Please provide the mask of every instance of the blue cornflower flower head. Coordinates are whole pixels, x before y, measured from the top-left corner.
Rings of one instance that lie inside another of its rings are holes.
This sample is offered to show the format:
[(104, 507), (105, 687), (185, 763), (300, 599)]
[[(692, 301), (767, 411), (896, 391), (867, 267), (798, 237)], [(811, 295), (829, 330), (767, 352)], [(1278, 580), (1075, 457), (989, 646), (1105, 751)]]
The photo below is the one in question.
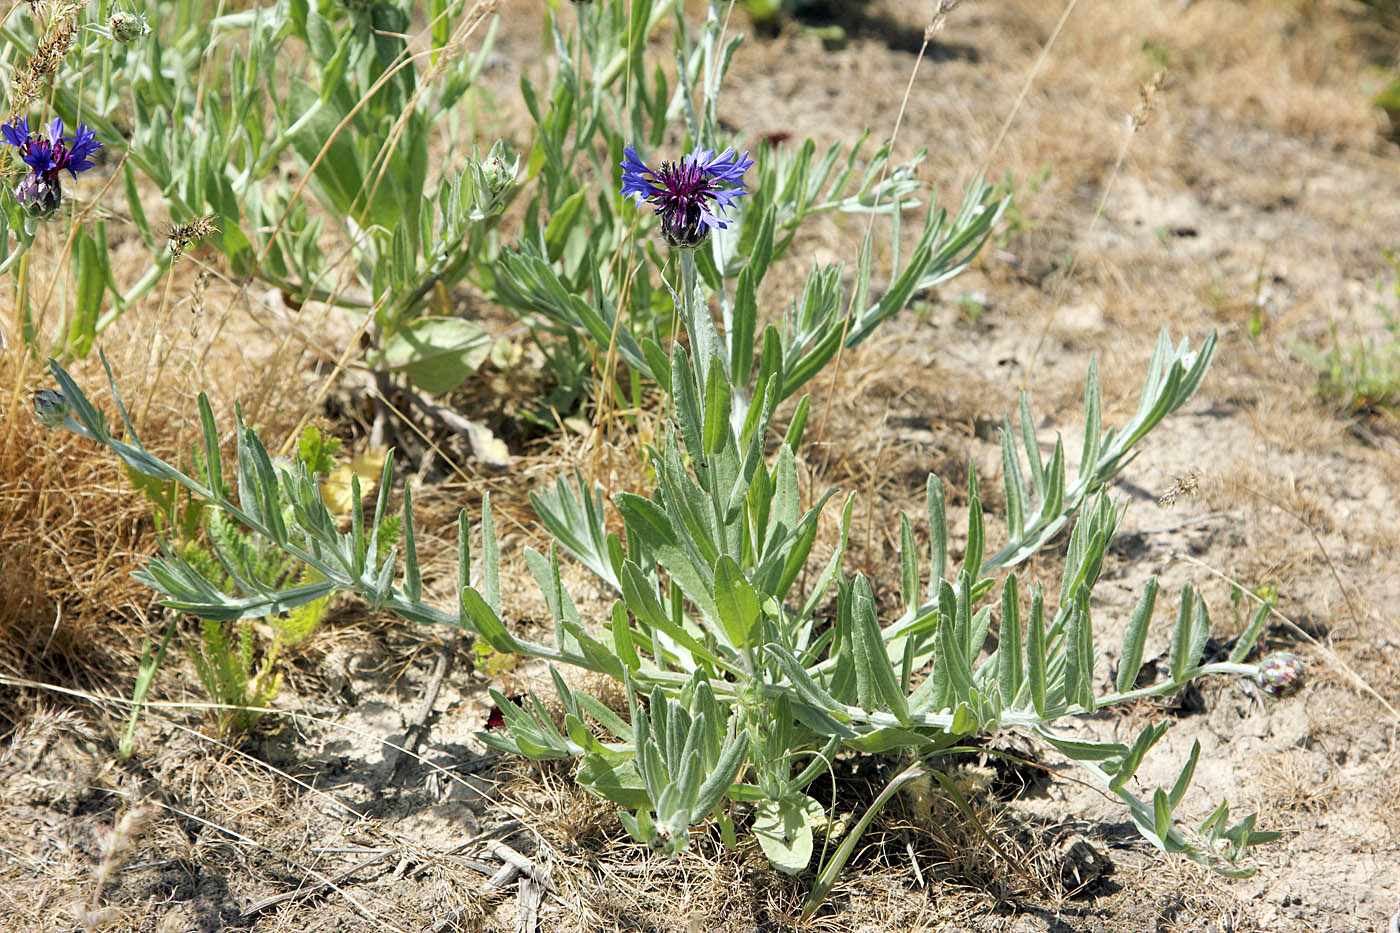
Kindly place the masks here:
[(651, 202), (661, 219), (661, 234), (669, 246), (681, 249), (692, 249), (700, 245), (713, 229), (728, 228), (724, 213), (740, 197), (748, 193), (741, 179), (753, 162), (747, 152), (739, 157), (731, 147), (720, 153), (698, 147), (678, 162), (663, 162), (658, 170), (652, 170), (638, 156), (630, 143), (624, 148), (622, 196), (632, 196), (638, 208), (645, 202)]
[(97, 139), (93, 130), (80, 123), (72, 137), (64, 137), (62, 118), (56, 118), (47, 125), (41, 124), (41, 132), (32, 132), (27, 117), (0, 124), (0, 138), (6, 144), (17, 148), (21, 159), (31, 170), (13, 190), (15, 198), (30, 216), (42, 218), (52, 215), (61, 204), (62, 190), (60, 172), (66, 168), (73, 177), (95, 165), (89, 157), (104, 145)]

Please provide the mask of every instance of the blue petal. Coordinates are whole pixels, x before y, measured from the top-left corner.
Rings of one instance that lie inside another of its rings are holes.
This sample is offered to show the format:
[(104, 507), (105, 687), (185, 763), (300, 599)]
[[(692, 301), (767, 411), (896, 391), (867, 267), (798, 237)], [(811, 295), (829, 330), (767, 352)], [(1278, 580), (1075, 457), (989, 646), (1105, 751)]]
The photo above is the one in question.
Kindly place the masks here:
[(69, 153), (69, 162), (67, 167), (75, 179), (78, 172), (91, 168), (95, 164), (87, 158), (103, 146), (103, 143), (95, 139), (95, 131), (80, 123), (76, 130)]
[(63, 136), (63, 122), (60, 117), (56, 117), (47, 127), (49, 142), (53, 145), (57, 145), (61, 140)]
[(633, 195), (637, 206), (660, 190), (653, 182), (648, 180), (645, 176), (655, 177), (655, 174), (639, 157), (629, 142), (624, 149), (624, 159), (620, 164), (623, 169), (623, 184), (619, 194), (624, 196)]
[(722, 179), (737, 184), (745, 173), (754, 163), (746, 150), (742, 157), (738, 156), (732, 148), (727, 148), (717, 156), (709, 153), (710, 157), (702, 166), (711, 177)]
[(19, 147), (29, 140), (30, 132), (28, 118), (26, 117), (0, 125), (0, 136), (3, 136), (4, 142), (10, 145)]
[(22, 154), (22, 160), (37, 174), (43, 174), (54, 169), (57, 163), (54, 153), (54, 147), (46, 140), (40, 138), (31, 141), (28, 154)]

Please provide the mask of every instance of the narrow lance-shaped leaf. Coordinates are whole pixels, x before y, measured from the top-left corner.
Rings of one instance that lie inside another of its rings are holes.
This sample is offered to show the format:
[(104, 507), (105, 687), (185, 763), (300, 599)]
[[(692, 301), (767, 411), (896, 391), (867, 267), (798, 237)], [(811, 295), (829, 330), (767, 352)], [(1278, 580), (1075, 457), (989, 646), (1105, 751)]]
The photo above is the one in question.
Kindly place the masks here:
[(1082, 656), (1081, 647), (1082, 630), (1086, 622), (1082, 617), (1077, 601), (1060, 610), (1066, 614), (1065, 639), (1062, 645), (1064, 675), (1063, 694), (1066, 703), (1075, 704), (1082, 694), (1082, 683), (1089, 675), (1082, 669), (1081, 660)]
[(964, 569), (970, 576), (975, 585), (981, 572), (985, 548), (985, 533), (982, 510), (975, 468), (969, 463), (969, 496), (968, 541), (963, 564)]
[(972, 576), (964, 569), (958, 574), (957, 583), (954, 622), (952, 633), (955, 645), (965, 663), (970, 663), (969, 659), (972, 651), (972, 628), (971, 619), (972, 599), (971, 594)]
[(691, 813), (691, 822), (699, 821), (720, 803), (735, 781), (746, 760), (749, 743), (749, 734), (745, 731), (739, 733), (728, 741), (713, 769), (700, 785)]
[(458, 569), (457, 580), (458, 586), (459, 624), (462, 628), (472, 628), (465, 596), (470, 585), (470, 548), (469, 523), (466, 509), (459, 510), (457, 543), (458, 559)]
[(482, 540), (481, 591), (487, 602), (498, 615), (501, 611), (501, 602), (499, 582), (499, 549), (494, 524), (494, 516), (489, 492), (483, 493), (481, 526)]
[(1192, 750), (1186, 764), (1182, 770), (1168, 795), (1168, 800), (1171, 807), (1175, 808), (1183, 798), (1191, 782), (1199, 758), (1201, 747), (1198, 739), (1193, 744)]
[(1096, 358), (1091, 357), (1086, 380), (1085, 397), (1085, 431), (1083, 452), (1080, 463), (1081, 475), (1089, 475), (1096, 464), (1098, 457), (1102, 432), (1100, 391), (1098, 382)]
[(902, 511), (900, 515), (901, 569), (902, 595), (906, 611), (915, 611), (919, 603), (919, 584), (918, 551), (912, 528), (907, 516)]
[(1009, 416), (1005, 420), (1001, 441), (1003, 484), (1005, 489), (1008, 533), (1010, 540), (1020, 539), (1024, 534), (1026, 506), (1028, 495), (1018, 461), (1014, 434)]
[(1132, 689), (1140, 672), (1147, 631), (1151, 618), (1158, 589), (1157, 577), (1151, 577), (1147, 583), (1143, 594), (1129, 620), (1125, 633), (1117, 671), (1116, 686), (1119, 692), (1126, 692)]
[(688, 452), (697, 469), (702, 469), (705, 461), (702, 428), (703, 423), (693, 375), (685, 349), (678, 345), (673, 350), (671, 377), (672, 387), (672, 397), (675, 404), (676, 417)]
[(1177, 681), (1182, 679), (1188, 667), (1192, 663), (1188, 657), (1191, 645), (1191, 630), (1195, 593), (1190, 584), (1185, 584), (1182, 589), (1178, 615), (1173, 631), (1169, 655), (1169, 668), (1172, 680)]
[(1210, 620), (1204, 598), (1198, 595), (1192, 616), (1191, 635), (1188, 648), (1187, 665), (1188, 673), (1199, 666), (1209, 634), (1210, 626)]
[(926, 499), (931, 544), (930, 565), (930, 576), (928, 586), (928, 597), (930, 601), (937, 600), (940, 584), (946, 574), (947, 554), (947, 532), (945, 495), (942, 480), (930, 473), (927, 480)]
[(1093, 631), (1091, 619), (1089, 598), (1090, 588), (1088, 584), (1083, 584), (1077, 592), (1075, 601), (1079, 625), (1076, 637), (1070, 639), (1071, 650), (1077, 649), (1080, 674), (1079, 691), (1076, 700), (1085, 710), (1092, 712), (1095, 708), (1095, 695), (1093, 685), (1094, 666), (1097, 656), (1093, 642)]
[(624, 601), (619, 599), (614, 602), (610, 616), (610, 626), (614, 649), (618, 657), (629, 670), (636, 671), (640, 666), (640, 659), (637, 654), (632, 636), (631, 625)]
[[(793, 414), (784, 438), (784, 444), (795, 452), (800, 444), (810, 412), (810, 396), (804, 394)], [(774, 392), (778, 391), (775, 385)]]
[(200, 393), (198, 400), (203, 437), (208, 488), (214, 502), (223, 501), (223, 482), (221, 457), (218, 440), (218, 435), (210, 403), (205, 393)]
[[(732, 439), (732, 429), (730, 423), (732, 400), (731, 388), (723, 367), (718, 359), (711, 359), (705, 388), (703, 437), (704, 451), (707, 457), (715, 457)], [(718, 494), (717, 489), (712, 495)]]
[(998, 684), (1003, 706), (1008, 707), (1013, 704), (1023, 681), (1021, 626), (1017, 579), (1012, 573), (1007, 578), (1003, 588), (1000, 630), (1000, 642), (997, 650), (998, 660)]
[(745, 578), (743, 571), (735, 560), (727, 555), (721, 555), (715, 567), (714, 576), (714, 602), (719, 615), (719, 620), (731, 644), (738, 648), (746, 650), (755, 646), (760, 636), (760, 603), (758, 594)]
[(1043, 591), (1039, 586), (1033, 591), (1029, 623), (1026, 642), (1026, 668), (1033, 708), (1038, 715), (1044, 716), (1046, 707), (1047, 677), (1046, 669), (1047, 665)]
[(1229, 657), (1229, 663), (1242, 663), (1249, 654), (1257, 640), (1265, 622), (1269, 616), (1273, 605), (1273, 598), (1271, 595), (1259, 605), (1245, 630), (1239, 637)]
[(909, 722), (907, 698), (901, 691), (884, 646), (875, 611), (873, 594), (866, 578), (858, 573), (851, 591), (851, 617), (852, 639), (856, 662), (857, 688), (861, 707), (868, 711), (889, 710), (903, 723)]
[(1171, 820), (1172, 808), (1166, 793), (1159, 788), (1154, 792), (1153, 803), (1153, 811), (1154, 829), (1158, 839), (1166, 841), (1171, 827)]
[(405, 554), (405, 594), (410, 601), (417, 602), (421, 600), (422, 590), (420, 568), (417, 555), (415, 531), (413, 517), (411, 491), (411, 483), (406, 482), (404, 487), (403, 516), (403, 523)]
[(1126, 784), (1136, 772), (1145, 755), (1166, 731), (1170, 724), (1167, 719), (1157, 724), (1150, 725), (1142, 730), (1115, 772), (1110, 784), (1110, 789), (1116, 792)]
[(1043, 502), (1046, 495), (1045, 469), (1041, 458), (1037, 439), (1025, 391), (1019, 393), (1018, 403), (1023, 444), (1030, 467), (1035, 493)]
[(766, 653), (776, 660), (782, 670), (787, 676), (798, 696), (805, 702), (817, 709), (835, 717), (840, 721), (847, 721), (849, 717), (842, 704), (828, 693), (825, 688), (816, 682), (791, 652), (781, 645), (771, 644), (765, 647)]
[[(391, 448), (386, 454), (380, 477), (374, 517), (370, 532), (367, 550), (371, 565), (378, 560), (379, 533), (387, 510), (388, 498), (392, 483), (392, 470), (394, 458), (394, 452)], [(393, 562), (388, 562), (391, 567)]]
[(364, 515), (361, 484), (358, 475), (352, 471), (350, 478), (351, 482), (352, 528), (349, 545), (351, 550), (352, 573), (356, 578), (363, 577), (368, 550), (364, 533)]

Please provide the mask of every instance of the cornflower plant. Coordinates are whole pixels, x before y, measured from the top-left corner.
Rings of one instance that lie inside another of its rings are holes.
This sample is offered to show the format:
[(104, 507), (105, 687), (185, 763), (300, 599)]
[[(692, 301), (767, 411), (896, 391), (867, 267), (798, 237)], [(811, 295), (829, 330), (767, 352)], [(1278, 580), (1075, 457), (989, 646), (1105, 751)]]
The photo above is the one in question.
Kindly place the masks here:
[[(560, 63), (548, 108), (525, 81), (521, 88), (540, 133), (528, 162), (538, 181), (524, 209), (526, 235), (479, 266), (487, 292), (546, 328), (606, 348), (665, 395), (663, 424), (648, 452), (650, 493), (612, 496), (621, 527), (608, 527), (602, 490), (566, 476), (532, 499), (551, 546), (523, 553), (555, 624), (550, 643), (517, 637), (502, 618), (498, 551), (489, 499), (482, 504), (480, 574), (471, 576), (469, 515), (459, 514), (457, 598), (446, 607), (424, 599), (409, 485), (403, 486), (402, 547), (385, 550), (393, 460), (387, 459), (372, 513), (365, 512), (355, 480), (351, 529), (341, 531), (305, 458), (278, 465), (239, 413), (229, 491), (211, 405), (201, 395), (202, 465), (185, 473), (143, 446), (107, 371), (124, 429), (120, 440), (60, 363), (50, 364), (59, 388), (35, 399), (42, 417), (108, 447), (132, 469), (175, 484), (315, 573), (291, 585), (258, 578), (216, 551), (223, 572), (213, 575), (167, 546), (138, 575), (170, 607), (211, 621), (264, 617), (348, 591), (416, 623), (460, 626), (496, 651), (546, 660), (563, 713), (561, 726), (534, 695), (523, 709), (494, 694), (508, 729), (480, 737), (501, 750), (538, 759), (578, 760), (578, 783), (623, 807), (622, 822), (635, 837), (672, 854), (687, 848), (694, 826), (713, 820), (731, 845), (743, 825), (777, 868), (795, 874), (810, 865), (820, 808), (807, 791), (841, 751), (914, 757), (816, 876), (809, 913), (830, 886), (876, 807), (922, 767), (997, 729), (1021, 732), (1066, 756), (1123, 805), (1148, 842), (1231, 875), (1249, 872), (1238, 860), (1248, 847), (1275, 837), (1221, 805), (1192, 830), (1175, 821), (1200, 753), (1196, 745), (1175, 782), (1140, 800), (1127, 785), (1168, 724), (1148, 725), (1129, 745), (1068, 738), (1061, 722), (1109, 705), (1169, 694), (1208, 674), (1261, 675), (1247, 659), (1267, 615), (1256, 613), (1225, 662), (1202, 663), (1210, 616), (1194, 587), (1183, 587), (1162, 679), (1137, 687), (1158, 589), (1149, 581), (1127, 623), (1114, 684), (1097, 690), (1092, 594), (1123, 513), (1105, 488), (1131, 461), (1142, 438), (1197, 391), (1216, 349), (1213, 335), (1195, 349), (1158, 337), (1135, 414), (1117, 429), (1103, 426), (1096, 368), (1087, 372), (1081, 464), (1071, 481), (1061, 439), (1045, 459), (1025, 395), (1001, 433), (1004, 539), (990, 555), (980, 480), (971, 470), (962, 563), (950, 567), (945, 486), (932, 475), (926, 485), (927, 555), (918, 548), (911, 519), (898, 516), (900, 614), (881, 618), (870, 579), (844, 568), (853, 497), (843, 499), (834, 551), (808, 576), (819, 529), (838, 491), (828, 489), (804, 510), (797, 472), (809, 410), (805, 384), (903, 309), (916, 292), (950, 280), (972, 261), (1006, 206), (983, 181), (972, 183), (955, 215), (931, 208), (912, 248), (903, 240), (903, 215), (919, 205), (912, 166), (892, 166), (885, 146), (857, 177), (858, 152), (760, 149), (754, 160), (718, 143), (717, 88), (734, 50), (714, 7), (695, 44), (676, 15), (676, 89), (642, 65), (642, 40), (674, 3), (638, 1), (626, 16), (620, 4), (582, 5), (572, 41), (551, 21)], [(807, 216), (837, 210), (873, 215), (851, 274), (841, 265), (815, 267), (784, 315), (761, 314), (758, 287)], [(560, 577), (560, 550), (593, 572), (615, 595), (601, 629), (588, 626)], [(1069, 528), (1060, 586), (1025, 592), (1013, 569)], [(630, 704), (625, 718), (568, 684), (567, 669), (602, 672), (622, 683)], [(875, 219), (888, 220), (890, 265), (883, 292), (872, 297)], [(627, 249), (645, 259), (628, 291), (607, 251)], [(679, 159), (655, 160), (673, 120), (684, 126)], [(798, 397), (782, 434), (773, 425), (780, 403)], [(661, 237), (636, 244), (628, 231), (657, 223)], [(407, 300), (411, 285), (386, 284), (386, 301)], [(1267, 677), (1296, 680), (1294, 668), (1271, 663)], [(657, 216), (619, 211), (618, 193)], [(621, 75), (630, 81), (620, 106), (609, 90)], [(999, 609), (994, 648), (985, 651)]]
[[(966, 549), (960, 566), (949, 567), (945, 487), (930, 475), (926, 495), (931, 551), (921, 554), (908, 516), (899, 516), (901, 614), (881, 620), (870, 579), (843, 568), (854, 498), (845, 497), (836, 547), (809, 586), (799, 590), (832, 489), (803, 511), (797, 471), (808, 404), (804, 397), (781, 439), (771, 430), (775, 411), (800, 360), (755, 339), (756, 321), (736, 318), (727, 340), (711, 317), (696, 257), (745, 195), (741, 157), (702, 148), (653, 171), (629, 151), (621, 192), (655, 207), (682, 274), (677, 306), (686, 341), (672, 344), (664, 379), (669, 417), (648, 457), (655, 480), (650, 495), (615, 494), (621, 532), (607, 528), (601, 491), (563, 480), (533, 503), (553, 542), (547, 554), (526, 548), (525, 563), (541, 588), (555, 626), (552, 645), (513, 635), (502, 616), (498, 551), (489, 499), (483, 504), (480, 574), (470, 578), (469, 516), (459, 515), (457, 604), (439, 608), (424, 600), (409, 487), (402, 498), (403, 561), (377, 546), (387, 521), (392, 459), (386, 462), (372, 518), (357, 503), (348, 533), (328, 512), (306, 461), (276, 467), (256, 432), (238, 419), (235, 496), (226, 493), (212, 406), (200, 396), (205, 469), (189, 476), (144, 449), (117, 395), (126, 438), (119, 441), (67, 371), (51, 363), (61, 393), (44, 396), (45, 417), (109, 447), (132, 469), (175, 482), (315, 571), (323, 579), (279, 589), (223, 563), (232, 591), (167, 547), (138, 575), (171, 607), (209, 620), (263, 617), (347, 590), (414, 622), (459, 625), (499, 652), (545, 659), (563, 712), (562, 729), (535, 696), (521, 709), (493, 690), (507, 730), (479, 735), (489, 746), (535, 759), (576, 759), (578, 783), (623, 807), (622, 823), (637, 838), (674, 855), (687, 847), (694, 825), (714, 819), (731, 845), (745, 822), (774, 866), (794, 874), (810, 865), (821, 808), (807, 792), (841, 750), (911, 756), (922, 763), (897, 775), (875, 806), (932, 760), (964, 749), (968, 740), (1000, 729), (1021, 732), (1067, 756), (1095, 783), (1122, 800), (1146, 840), (1227, 874), (1248, 874), (1240, 854), (1277, 834), (1255, 831), (1253, 815), (1232, 823), (1224, 802), (1192, 831), (1172, 818), (1188, 789), (1200, 752), (1197, 744), (1174, 784), (1140, 800), (1127, 784), (1169, 723), (1148, 725), (1129, 745), (1068, 738), (1057, 722), (1115, 704), (1175, 693), (1191, 680), (1209, 674), (1260, 675), (1246, 660), (1266, 616), (1257, 613), (1225, 662), (1202, 663), (1210, 621), (1204, 602), (1189, 584), (1181, 593), (1165, 676), (1136, 687), (1158, 590), (1152, 579), (1127, 623), (1113, 688), (1097, 692), (1092, 593), (1123, 512), (1104, 488), (1133, 458), (1136, 442), (1195, 393), (1215, 351), (1213, 336), (1194, 351), (1160, 336), (1150, 361), (1138, 411), (1119, 429), (1102, 427), (1096, 371), (1087, 377), (1083, 452), (1077, 479), (1069, 483), (1062, 441), (1044, 461), (1026, 397), (1001, 434), (1007, 541), (990, 557), (979, 480), (971, 472)], [(593, 571), (617, 596), (600, 631), (588, 627), (560, 577), (560, 549)], [(1073, 520), (1060, 587), (1026, 594), (1011, 570)], [(630, 702), (626, 719), (568, 683), (560, 667), (605, 673), (622, 683)], [(849, 855), (873, 808), (817, 875), (807, 909), (814, 910)], [(741, 369), (730, 352), (748, 334), (744, 357), (760, 366)], [(1001, 620), (995, 648), (983, 656), (997, 604)], [(758, 235), (759, 250), (772, 249), (772, 225)], [(868, 282), (869, 266), (861, 266), (856, 292)]]

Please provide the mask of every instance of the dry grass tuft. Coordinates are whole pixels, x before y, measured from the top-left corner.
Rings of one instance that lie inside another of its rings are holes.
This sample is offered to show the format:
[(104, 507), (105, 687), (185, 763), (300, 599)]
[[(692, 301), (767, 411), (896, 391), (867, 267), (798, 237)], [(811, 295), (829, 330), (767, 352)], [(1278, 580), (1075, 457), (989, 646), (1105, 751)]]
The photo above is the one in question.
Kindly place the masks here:
[[(33, 392), (52, 386), (50, 376), (17, 342), (0, 354), (0, 586), (5, 594), (0, 604), (0, 672), (87, 686), (90, 678), (119, 677), (125, 693), (155, 599), (131, 574), (157, 549), (151, 506), (133, 486), (118, 459), (76, 434), (44, 428), (32, 414)], [(190, 262), (181, 266), (170, 309), (134, 308), (102, 340), (123, 398), (136, 420), (142, 444), (174, 463), (186, 463), (198, 436), (197, 391), (208, 390), (220, 427), (232, 425), (234, 404), (261, 390), (262, 403), (247, 415), (273, 445), (301, 417), (308, 395), (299, 367), (287, 369), (295, 375), (264, 386), (269, 373), (245, 357), (246, 331), (262, 325), (245, 314), (248, 297), (221, 280), (211, 287), (208, 271)], [(64, 364), (117, 432), (121, 423), (97, 353)], [(212, 334), (202, 334), (192, 304), (217, 306), (223, 322)], [(30, 273), (45, 287), (37, 263)], [(8, 321), (1, 326), (11, 335), (19, 331)]]
[[(149, 590), (129, 578), (149, 543), (150, 508), (130, 486), (114, 461), (94, 451), (91, 444), (75, 435), (46, 429), (33, 418), (24, 401), (43, 383), (33, 377), (15, 388), (7, 424), (0, 427), (0, 587), (6, 595), (0, 602), (0, 637), (7, 649), (0, 656), (0, 666), (14, 674), (88, 667), (113, 648), (123, 668), (132, 660), (130, 639), (114, 638), (114, 614), (151, 605)], [(14, 350), (0, 358), (0, 380), (12, 386), (23, 375)], [(85, 384), (92, 384), (93, 367), (84, 366)]]

